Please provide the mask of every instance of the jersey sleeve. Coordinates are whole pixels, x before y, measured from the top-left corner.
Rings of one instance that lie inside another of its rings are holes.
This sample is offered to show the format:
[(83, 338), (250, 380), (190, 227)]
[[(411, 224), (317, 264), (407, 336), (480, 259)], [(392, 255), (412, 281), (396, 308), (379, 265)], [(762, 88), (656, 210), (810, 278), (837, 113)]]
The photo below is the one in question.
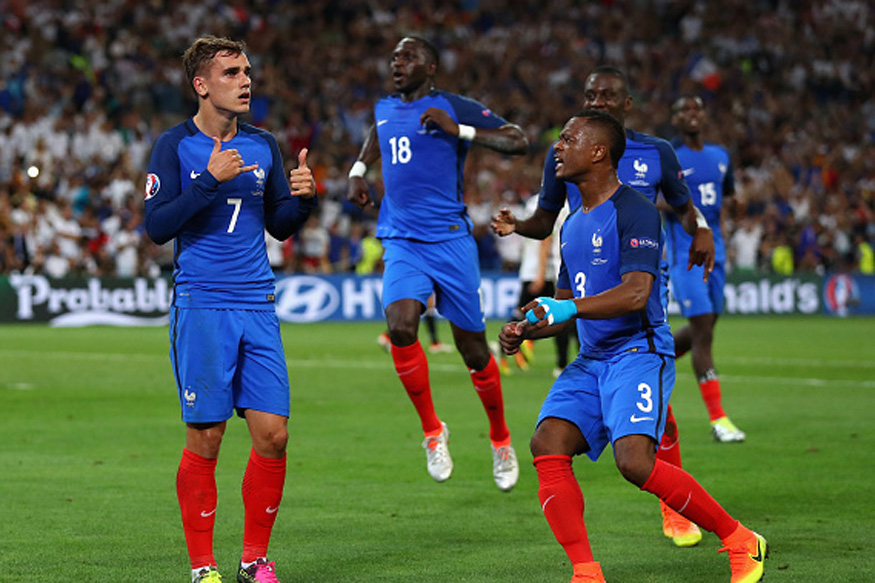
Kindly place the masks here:
[(641, 194), (635, 191), (628, 192), (617, 204), (617, 227), (620, 240), (620, 258), (619, 275), (634, 271), (642, 271), (658, 277), (661, 254), (661, 222), (659, 210)]
[(282, 156), (275, 138), (271, 134), (265, 133), (265, 138), (270, 147), (272, 159), (271, 169), (266, 180), (264, 196), (265, 228), (271, 236), (279, 240), (285, 240), (300, 229), (311, 213), (318, 205), (318, 195), (308, 198), (299, 196), (293, 197), (286, 179)]
[(723, 196), (726, 197), (734, 196), (735, 192), (734, 175), (734, 168), (732, 164), (731, 159), (726, 151), (724, 150), (727, 162), (727, 168), (724, 176), (723, 185)]
[(156, 142), (151, 155), (145, 195), (145, 225), (147, 233), (154, 243), (161, 245), (173, 239), (182, 229), (189, 220), (213, 201), (218, 192), (219, 182), (206, 170), (184, 190), (180, 191), (179, 161), (177, 148), (178, 142), (169, 134), (163, 134)]
[(562, 209), (565, 205), (567, 194), (567, 186), (565, 182), (556, 179), (556, 161), (553, 155), (553, 148), (552, 144), (548, 151), (545, 159), (538, 203), (540, 207), (552, 212), (556, 212)]
[(667, 203), (675, 209), (685, 204), (690, 198), (690, 191), (683, 177), (682, 169), (676, 153), (670, 144), (664, 140), (660, 140), (655, 143), (659, 155), (661, 168), (661, 176), (660, 189)]
[(457, 117), (457, 123), (469, 125), (476, 128), (493, 129), (498, 128), (508, 123), (505, 119), (496, 114), (484, 105), (472, 99), (454, 94), (446, 93), (443, 95), (448, 99), (454, 110)]

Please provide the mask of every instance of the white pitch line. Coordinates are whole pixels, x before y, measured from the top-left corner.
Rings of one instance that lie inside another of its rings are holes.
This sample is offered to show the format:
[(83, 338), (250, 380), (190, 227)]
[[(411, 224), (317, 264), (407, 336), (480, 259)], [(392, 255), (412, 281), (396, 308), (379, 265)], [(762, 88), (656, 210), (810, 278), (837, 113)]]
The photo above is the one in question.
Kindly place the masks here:
[(727, 363), (752, 365), (753, 364), (794, 366), (814, 368), (819, 368), (823, 367), (832, 368), (864, 368), (866, 369), (875, 368), (875, 354), (872, 360), (867, 361), (861, 360), (814, 359), (789, 358), (769, 357), (733, 356), (718, 356), (714, 359)]
[(794, 377), (747, 376), (725, 375), (721, 374), (719, 379), (731, 382), (773, 384), (783, 384), (802, 385), (816, 387), (834, 386), (847, 387), (875, 388), (875, 381), (859, 381), (843, 379), (798, 378)]
[[(16, 359), (21, 358), (35, 358), (42, 359), (53, 358), (65, 360), (124, 363), (137, 362), (149, 362), (168, 359), (167, 353), (93, 353), (58, 351), (0, 350), (0, 358)], [(720, 374), (722, 379), (732, 382), (775, 384), (792, 384), (810, 386), (836, 386), (870, 388), (875, 388), (875, 381), (861, 381), (807, 377), (763, 376), (731, 375)], [(378, 358), (359, 361), (330, 358), (322, 359), (286, 359), (287, 365), (293, 370), (297, 368), (328, 368), (383, 370), (395, 372), (390, 356), (377, 354)], [(775, 359), (767, 357), (745, 358), (722, 358), (723, 362), (776, 364), (805, 365), (834, 368), (846, 368), (851, 367), (872, 368), (874, 363), (859, 361), (850, 361), (786, 359)], [(464, 364), (460, 361), (455, 364), (429, 363), (429, 370), (440, 373), (465, 371)]]

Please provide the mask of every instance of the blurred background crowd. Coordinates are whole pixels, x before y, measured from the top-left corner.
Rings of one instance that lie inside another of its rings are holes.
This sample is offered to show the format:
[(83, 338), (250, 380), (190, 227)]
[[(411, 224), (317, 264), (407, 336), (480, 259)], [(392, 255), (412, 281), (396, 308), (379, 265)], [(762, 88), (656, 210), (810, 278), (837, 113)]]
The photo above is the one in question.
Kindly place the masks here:
[[(875, 10), (867, 0), (607, 0), (584, 2), (569, 0), (227, 0), (0, 0), (0, 272), (118, 276), (157, 275), (172, 269), (172, 247), (152, 245), (142, 230), (143, 191), (151, 146), (160, 133), (194, 113), (196, 104), (181, 67), (181, 53), (195, 38), (208, 33), (245, 40), (254, 70), (252, 109), (248, 121), (276, 134), (289, 165), (306, 146), (321, 198), (320, 211), (291, 242), (269, 241), (269, 255), (277, 272), (372, 272), (380, 270), (380, 245), (373, 237), (374, 211), (360, 212), (346, 202), (347, 174), (360, 149), (376, 99), (392, 91), (389, 58), (396, 42), (409, 31), (430, 38), (442, 51), (437, 87), (477, 99), (526, 131), (531, 145), (528, 156), (509, 158), (473, 147), (466, 168), (465, 199), (474, 222), (483, 270), (516, 270), (521, 250), (517, 235), (498, 240), (489, 230), (489, 218), (503, 205), (522, 215), (524, 202), (538, 191), (543, 161), (562, 124), (581, 106), (583, 82), (595, 65), (612, 64), (628, 72), (635, 104), (626, 126), (671, 139), (670, 104), (682, 94), (701, 94), (710, 117), (706, 138), (729, 148), (735, 168), (736, 196), (725, 203), (724, 218), (730, 270), (758, 273), (872, 272), (875, 235)], [(379, 192), (379, 168), (368, 176)]]

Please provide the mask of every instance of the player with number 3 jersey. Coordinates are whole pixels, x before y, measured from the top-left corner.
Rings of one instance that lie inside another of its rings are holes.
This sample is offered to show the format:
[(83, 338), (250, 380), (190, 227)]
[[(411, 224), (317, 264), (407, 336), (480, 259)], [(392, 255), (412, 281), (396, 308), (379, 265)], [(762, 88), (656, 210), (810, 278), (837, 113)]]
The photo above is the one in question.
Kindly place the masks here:
[(556, 379), (542, 406), (530, 445), (539, 483), (538, 495), (543, 513), (558, 542), (563, 546), (573, 567), (572, 583), (605, 583), (600, 563), (594, 560), (584, 519), (584, 502), (580, 483), (572, 470), (573, 456), (585, 454), (595, 461), (611, 443), (617, 468), (625, 479), (720, 538), (730, 558), (731, 583), (754, 583), (761, 580), (768, 550), (766, 540), (731, 517), (689, 473), (656, 457), (656, 448), (664, 427), (668, 403), (675, 381), (673, 343), (662, 302), (660, 268), (662, 234), (659, 211), (645, 196), (619, 181), (616, 169), (625, 149), (626, 136), (622, 124), (611, 115), (590, 108), (569, 119), (554, 146), (557, 178), (576, 184), (581, 194), (581, 204), (567, 217), (561, 232), (562, 262), (555, 298), (541, 297), (524, 307), (526, 320), (504, 324), (499, 337), (503, 350), (515, 354), (524, 340), (553, 336), (577, 318), (581, 353)]

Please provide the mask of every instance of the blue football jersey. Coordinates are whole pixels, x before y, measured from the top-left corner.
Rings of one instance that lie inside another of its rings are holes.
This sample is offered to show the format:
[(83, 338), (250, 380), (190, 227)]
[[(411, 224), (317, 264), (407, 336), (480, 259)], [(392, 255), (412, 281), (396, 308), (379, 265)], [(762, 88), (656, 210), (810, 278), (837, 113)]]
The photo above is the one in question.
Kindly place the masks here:
[(246, 165), (257, 163), (259, 167), (221, 184), (206, 169), (215, 143), (189, 119), (162, 134), (156, 142), (152, 152), (146, 186), (145, 222), (148, 235), (159, 245), (175, 238), (174, 261), (174, 305), (184, 307), (274, 309), (275, 280), (267, 256), (264, 235), (265, 228), (277, 238), (285, 239), (300, 227), (316, 204), (316, 197), (309, 199), (291, 196), (278, 145), (270, 133), (246, 124), (238, 124), (238, 132), (231, 140), (222, 144), (222, 149), (237, 148)]
[(403, 238), (429, 242), (441, 241), (472, 234), (472, 226), (463, 201), (463, 169), (470, 144), (435, 127), (425, 127), (420, 122), (420, 117), (430, 107), (442, 108), (458, 123), (480, 128), (498, 128), (508, 122), (476, 101), (443, 91), (433, 91), (426, 96), (413, 102), (404, 102), (397, 94), (383, 98), (375, 106), (375, 124), (382, 160), (382, 175), (385, 193), (381, 204), (376, 234), (377, 238)]
[[(720, 146), (706, 143), (701, 151), (696, 151), (679, 142), (675, 146), (685, 179), (690, 189), (693, 202), (700, 210), (712, 229), (715, 247), (715, 261), (719, 263), (725, 262), (726, 256), (720, 221), (721, 210), (724, 196), (731, 196), (734, 192), (734, 182), (732, 165), (727, 150)], [(684, 231), (683, 227), (675, 214), (666, 212), (667, 244), (672, 264), (687, 264), (692, 237)]]
[[(657, 137), (626, 129), (626, 149), (618, 165), (617, 173), (620, 181), (644, 194), (650, 201), (655, 203), (660, 192), (672, 208), (684, 205), (691, 195), (682, 175), (681, 167), (674, 149), (667, 141)], [(556, 180), (555, 175), (555, 162), (552, 146), (545, 160), (539, 203), (545, 210), (556, 211), (561, 209), (567, 197), (571, 209), (575, 209), (581, 202), (580, 193), (575, 185)]]
[(620, 285), (623, 274), (634, 271), (642, 271), (654, 275), (654, 282), (645, 309), (619, 317), (601, 320), (591, 319), (578, 319), (577, 323), (581, 355), (588, 358), (605, 359), (622, 352), (633, 350), (653, 352), (674, 356), (674, 344), (661, 299), (661, 286), (665, 284), (659, 274), (661, 256), (662, 234), (660, 212), (642, 194), (623, 184), (610, 198), (587, 213), (582, 212), (580, 206), (568, 216), (561, 230), (561, 250), (562, 262), (556, 288), (572, 290), (575, 298), (593, 296)]

